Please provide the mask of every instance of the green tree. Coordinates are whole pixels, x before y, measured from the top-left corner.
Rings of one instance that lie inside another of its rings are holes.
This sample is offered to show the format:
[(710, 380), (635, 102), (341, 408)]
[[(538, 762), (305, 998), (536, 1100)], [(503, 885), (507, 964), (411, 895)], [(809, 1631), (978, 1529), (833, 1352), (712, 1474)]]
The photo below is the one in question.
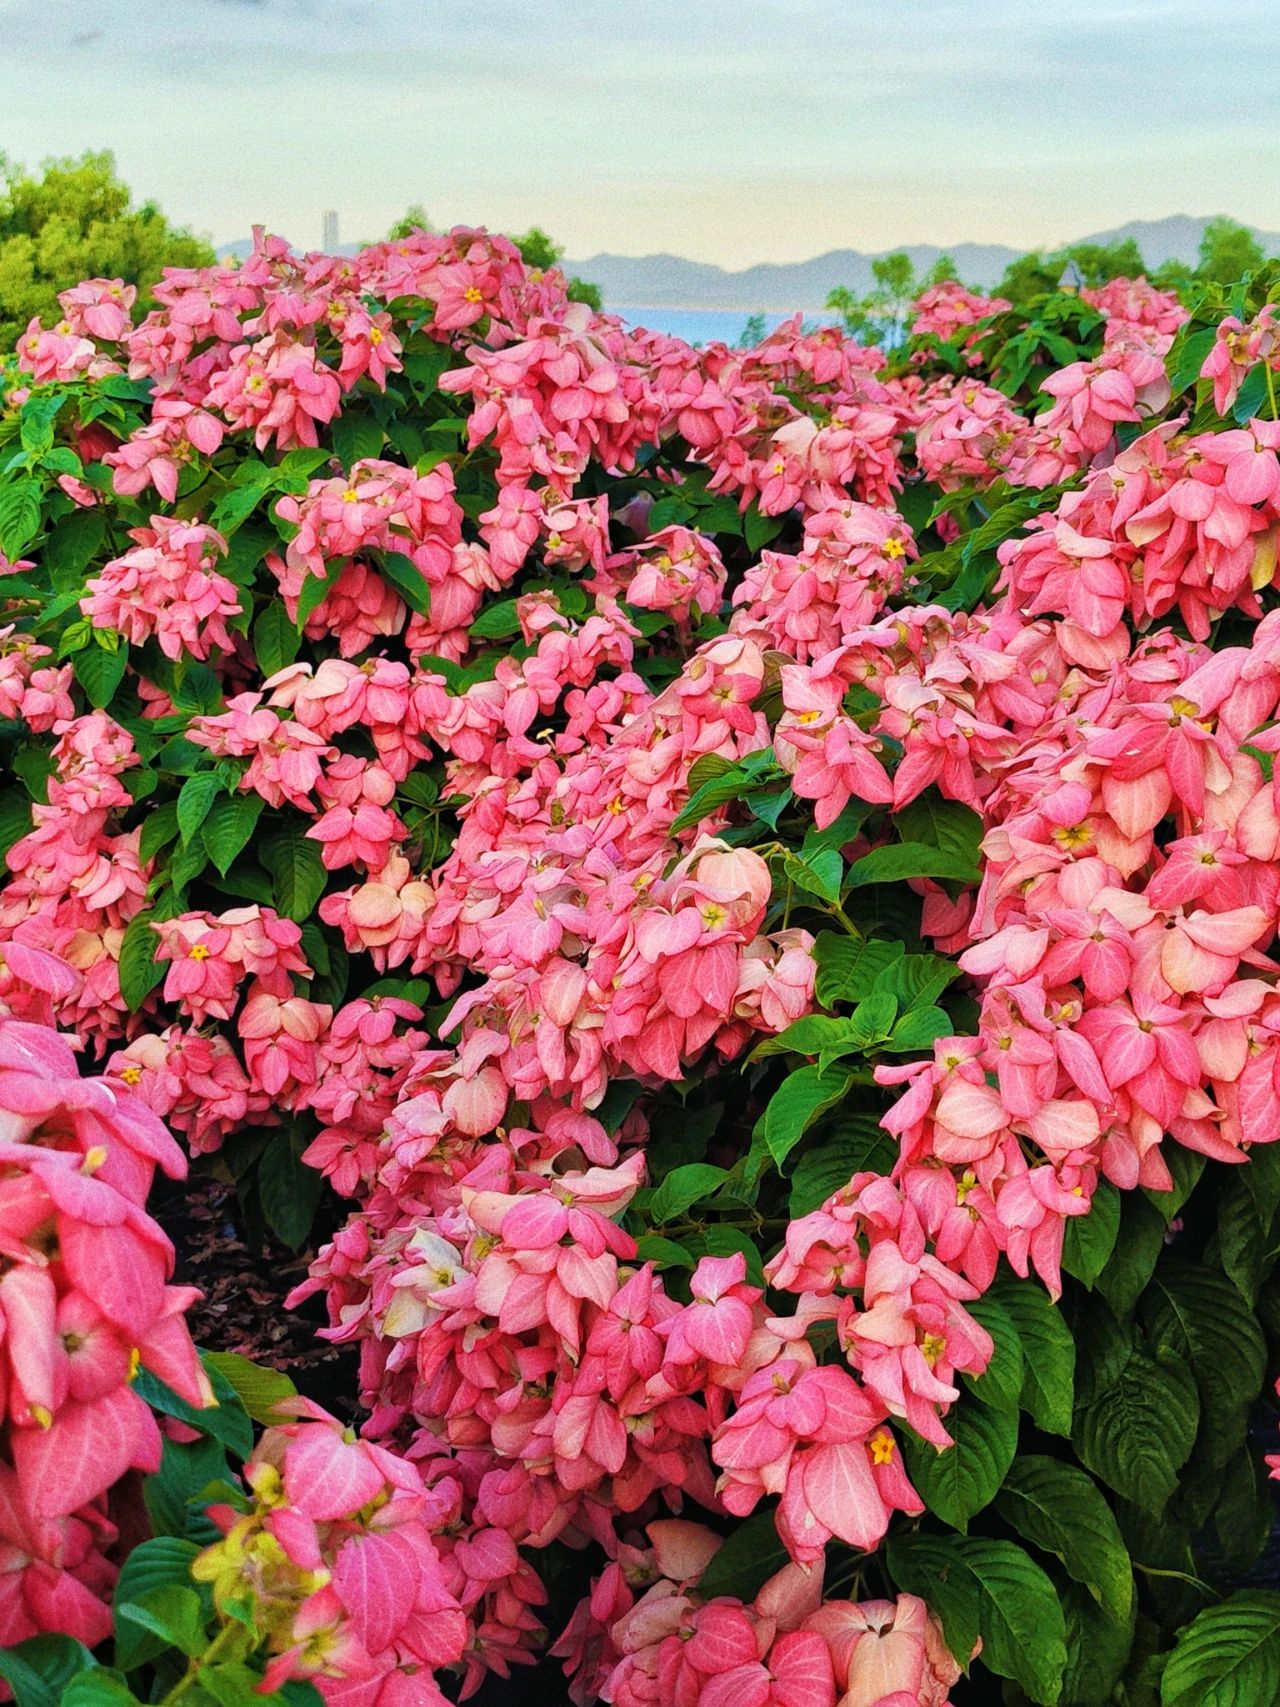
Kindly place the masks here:
[(947, 282), (961, 283), (956, 265), (950, 253), (942, 253), (921, 280), (921, 289), (928, 289)]
[[(563, 245), (558, 244), (540, 227), (532, 226), (525, 234), (511, 236), (526, 265), (532, 269), (545, 271), (559, 265), (564, 253)], [(585, 303), (598, 312), (603, 306), (599, 286), (571, 275), (567, 281), (569, 299)]]
[(1220, 217), (1207, 222), (1200, 241), (1196, 277), (1198, 281), (1217, 283), (1225, 286), (1232, 285), (1246, 273), (1256, 273), (1266, 260), (1263, 249), (1247, 228), (1229, 219)]
[(420, 203), (414, 203), (407, 209), (405, 214), (392, 225), (387, 234), (388, 240), (395, 241), (405, 238), (416, 230), (431, 231), (426, 208)]
[(838, 287), (829, 294), (826, 305), (840, 314), (849, 333), (854, 336), (864, 336), (892, 345), (900, 342), (908, 309), (923, 286), (906, 251), (896, 251), (871, 261), (873, 289), (861, 297), (855, 297), (847, 287)]
[(1135, 277), (1145, 272), (1145, 262), (1135, 240), (1129, 238), (1113, 244), (1076, 243), (1048, 253), (1037, 250), (1022, 255), (1009, 265), (994, 292), (1019, 306), (1035, 297), (1056, 292), (1065, 267), (1074, 262), (1085, 285), (1097, 286), (1116, 276)]
[(215, 260), (209, 245), (185, 231), (171, 226), (153, 201), (133, 207), (130, 191), (118, 178), (110, 152), (87, 152), (80, 157), (48, 161), (38, 177), (0, 154), (0, 349), (9, 351), (33, 315), (55, 324), (59, 315), (57, 293), (82, 279), (94, 277), (120, 278), (138, 286), (144, 301), (166, 266), (198, 266)]

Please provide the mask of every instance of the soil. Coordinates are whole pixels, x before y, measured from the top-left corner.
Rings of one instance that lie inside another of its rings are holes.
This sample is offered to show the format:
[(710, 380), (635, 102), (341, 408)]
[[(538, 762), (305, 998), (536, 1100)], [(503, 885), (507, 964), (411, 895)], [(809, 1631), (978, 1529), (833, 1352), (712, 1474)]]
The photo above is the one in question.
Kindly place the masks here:
[(305, 1276), (314, 1252), (310, 1247), (296, 1254), (268, 1236), (259, 1243), (250, 1239), (240, 1222), (234, 1188), (194, 1168), (188, 1180), (174, 1183), (158, 1177), (147, 1206), (173, 1242), (177, 1254), (175, 1282), (199, 1287), (203, 1295), (187, 1314), (193, 1338), (203, 1350), (237, 1353), (289, 1375), (299, 1390), (348, 1423), (357, 1419), (357, 1356), (352, 1348), (334, 1346), (316, 1335), (326, 1322), (322, 1297), (314, 1297), (293, 1310), (285, 1308), (284, 1298)]

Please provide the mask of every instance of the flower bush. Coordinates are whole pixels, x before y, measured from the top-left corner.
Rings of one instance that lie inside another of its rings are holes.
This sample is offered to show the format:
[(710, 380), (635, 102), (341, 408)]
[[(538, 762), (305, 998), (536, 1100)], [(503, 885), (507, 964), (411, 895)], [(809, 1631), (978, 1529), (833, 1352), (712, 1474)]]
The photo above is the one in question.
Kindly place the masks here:
[[(893, 356), (794, 320), (750, 350), (694, 349), (570, 302), (560, 273), (528, 271), (507, 240), (462, 230), (325, 258), (261, 236), (242, 267), (169, 271), (144, 319), (115, 280), (68, 289), (57, 328), (31, 322), (6, 373), (0, 431), (0, 677), (9, 881), (0, 892), (4, 1449), (4, 1675), (20, 1701), (271, 1700), (388, 1707), (501, 1693), (514, 1667), (558, 1665), (578, 1707), (943, 1707), (943, 1703), (1266, 1702), (1280, 1685), (1280, 1595), (1248, 1584), (1274, 1509), (1251, 1436), (1280, 1319), (1280, 1126), (1280, 799), (1271, 771), (1280, 736), (1280, 468), (1269, 273), (1185, 305), (1139, 278), (1011, 305), (935, 285)], [(166, 1127), (238, 1185), (244, 1217), (315, 1253), (306, 1285), (360, 1361), (358, 1433), (238, 1358), (192, 1354), (164, 1240), (142, 1209), (153, 1163), (182, 1169)]]

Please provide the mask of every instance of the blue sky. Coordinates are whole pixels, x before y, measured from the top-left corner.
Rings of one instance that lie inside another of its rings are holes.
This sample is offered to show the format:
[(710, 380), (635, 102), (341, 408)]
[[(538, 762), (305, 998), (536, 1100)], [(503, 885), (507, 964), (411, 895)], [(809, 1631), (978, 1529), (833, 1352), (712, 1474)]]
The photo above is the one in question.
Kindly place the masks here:
[(1278, 0), (629, 0), (627, 5), (558, 0), (0, 0), (4, 72), (0, 150), (33, 166), (45, 156), (109, 146), (138, 195), (154, 196), (171, 216), (222, 242), (260, 221), (304, 244), (318, 243), (322, 209), (338, 209), (344, 239), (380, 235), (411, 201), (425, 203), (435, 224), (463, 221), (508, 229), (543, 223), (580, 258), (602, 248), (636, 255), (665, 249), (729, 266), (803, 258), (833, 247), (884, 248), (905, 242), (1046, 244), (1139, 218), (1222, 212), (1280, 230), (1280, 107), (1264, 89), (1280, 43)]

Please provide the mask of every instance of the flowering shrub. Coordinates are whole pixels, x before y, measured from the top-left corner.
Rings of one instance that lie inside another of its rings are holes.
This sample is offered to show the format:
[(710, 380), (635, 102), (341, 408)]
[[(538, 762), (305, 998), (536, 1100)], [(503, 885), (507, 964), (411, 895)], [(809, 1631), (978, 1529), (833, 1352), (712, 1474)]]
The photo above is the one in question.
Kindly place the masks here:
[[(236, 1178), (244, 1209), (296, 1248), (321, 1240), (301, 1295), (323, 1295), (333, 1340), (359, 1349), (360, 1433), (235, 1360), (206, 1360), (222, 1404), (210, 1411), (141, 1205), (149, 1166), (86, 1178), (58, 1113), (51, 1143), (21, 1151), (4, 1255), (73, 1190), (116, 1188), (131, 1207), (63, 1232), (37, 1307), (30, 1254), (0, 1279), (7, 1342), (53, 1346), (9, 1385), (15, 1525), (57, 1518), (75, 1604), (26, 1589), (9, 1639), (46, 1631), (0, 1667), (18, 1692), (59, 1664), (87, 1699), (275, 1699), (383, 1707), (464, 1697), (548, 1653), (580, 1707), (903, 1707), (995, 1699), (1069, 1706), (1267, 1700), (1280, 1680), (1280, 1596), (1243, 1586), (1272, 1522), (1248, 1423), (1265, 1388), (1280, 1236), (1280, 997), (1277, 993), (1280, 443), (1266, 278), (1189, 307), (1135, 279), (1017, 310), (950, 285), (931, 288), (895, 357), (793, 321), (750, 350), (696, 350), (569, 303), (560, 274), (528, 272), (506, 240), (466, 231), (381, 244), (346, 262), (260, 239), (243, 267), (170, 272), (139, 322), (110, 280), (66, 291), (62, 327), (29, 326), (6, 377), (0, 460), (8, 884), (0, 892), (4, 1006), (61, 1086), (73, 1033), (161, 1161), (160, 1120)], [(55, 1352), (88, 1333), (77, 1310), (123, 1348), (91, 1389), (138, 1429), (41, 1510), (61, 1431), (105, 1431)], [(102, 1476), (157, 1467), (140, 1393), (171, 1420), (132, 1552), (101, 1527)], [(113, 1550), (124, 1558), (110, 1665), (74, 1646), (102, 1641)], [(74, 1248), (125, 1291), (84, 1294)]]

